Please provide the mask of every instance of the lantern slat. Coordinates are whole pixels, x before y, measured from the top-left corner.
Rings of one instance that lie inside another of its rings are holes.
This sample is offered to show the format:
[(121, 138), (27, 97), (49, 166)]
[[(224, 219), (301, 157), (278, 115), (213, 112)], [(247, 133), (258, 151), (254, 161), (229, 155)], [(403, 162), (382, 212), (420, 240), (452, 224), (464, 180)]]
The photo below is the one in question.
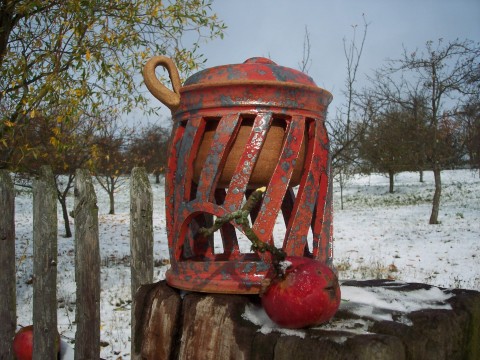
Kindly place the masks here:
[(252, 130), (246, 144), (243, 154), (241, 155), (233, 176), (229, 185), (224, 205), (228, 210), (232, 212), (241, 208), (244, 195), (248, 185), (249, 180), (255, 166), (270, 125), (272, 118), (272, 113), (259, 113), (256, 117), (252, 126)]

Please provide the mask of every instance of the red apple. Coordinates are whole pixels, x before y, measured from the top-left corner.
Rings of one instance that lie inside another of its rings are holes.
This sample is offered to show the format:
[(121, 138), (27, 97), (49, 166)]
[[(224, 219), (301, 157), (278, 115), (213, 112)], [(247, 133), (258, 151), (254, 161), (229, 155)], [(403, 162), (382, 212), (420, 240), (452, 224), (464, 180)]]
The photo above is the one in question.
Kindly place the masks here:
[(326, 322), (332, 318), (338, 309), (341, 298), (340, 288), (337, 277), (331, 268), (319, 261), (304, 257), (298, 257), (290, 256), (283, 263), (286, 267), (284, 276), (278, 276), (273, 279), (261, 298), (262, 304), (269, 317), (280, 326), (288, 328), (300, 328), (317, 325)]
[(13, 349), (15, 356), (16, 360), (28, 360), (32, 359), (33, 347), (33, 326), (29, 325), (20, 329), (16, 334), (14, 338), (13, 345)]
[[(13, 343), (13, 350), (16, 360), (31, 360), (33, 355), (32, 356), (33, 350), (33, 325), (29, 325), (22, 328), (17, 332), (14, 338)], [(57, 331), (57, 340), (56, 344), (57, 350), (57, 354), (60, 350), (60, 336)]]

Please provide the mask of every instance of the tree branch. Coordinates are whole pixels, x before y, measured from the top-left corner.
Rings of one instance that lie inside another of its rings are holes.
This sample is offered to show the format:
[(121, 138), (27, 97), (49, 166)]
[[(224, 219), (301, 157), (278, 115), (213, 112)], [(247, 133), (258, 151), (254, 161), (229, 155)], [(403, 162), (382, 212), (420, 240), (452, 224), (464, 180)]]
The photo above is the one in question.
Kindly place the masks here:
[(267, 251), (271, 253), (273, 258), (273, 263), (277, 264), (285, 259), (286, 255), (284, 251), (277, 248), (272, 244), (261, 241), (250, 226), (248, 218), (250, 213), (256, 205), (262, 198), (266, 188), (262, 187), (254, 191), (249, 197), (247, 201), (241, 209), (230, 213), (216, 219), (212, 227), (208, 228), (203, 227), (198, 230), (198, 233), (205, 237), (213, 235), (217, 231), (226, 223), (233, 221), (240, 225), (246, 237), (251, 241), (253, 250), (262, 253)]

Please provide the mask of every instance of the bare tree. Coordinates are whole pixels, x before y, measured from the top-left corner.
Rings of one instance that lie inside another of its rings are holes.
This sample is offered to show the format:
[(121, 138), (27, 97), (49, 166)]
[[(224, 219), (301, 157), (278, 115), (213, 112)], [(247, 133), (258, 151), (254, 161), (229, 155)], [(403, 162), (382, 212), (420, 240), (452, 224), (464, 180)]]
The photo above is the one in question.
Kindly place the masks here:
[[(346, 103), (339, 108), (334, 119), (328, 122), (328, 126), (331, 144), (330, 150), (332, 163), (333, 175), (339, 183), (341, 192), (341, 209), (343, 209), (343, 190), (347, 180), (353, 171), (353, 165), (357, 158), (356, 153), (355, 144), (365, 127), (363, 123), (368, 120), (372, 108), (370, 100), (365, 101), (364, 106), (358, 108), (358, 112), (355, 111), (355, 101), (358, 94), (355, 93), (355, 88), (360, 61), (363, 51), (369, 25), (363, 15), (363, 31), (360, 40), (357, 37), (357, 29), (358, 25), (352, 25), (353, 33), (353, 37), (349, 42), (344, 38), (343, 42), (346, 61), (346, 73), (345, 88), (343, 92), (346, 98)], [(352, 126), (355, 117), (358, 123)]]
[(369, 89), (365, 90), (369, 95), (370, 101), (375, 104), (377, 116), (384, 116), (390, 112), (393, 107), (402, 112), (403, 116), (408, 122), (408, 126), (404, 130), (408, 132), (410, 147), (407, 149), (409, 153), (409, 165), (413, 166), (409, 169), (419, 171), (420, 177), (420, 182), (423, 182), (423, 172), (427, 165), (426, 157), (427, 153), (426, 132), (426, 125), (429, 120), (429, 111), (428, 102), (422, 86), (419, 82), (408, 82), (403, 76), (397, 77), (387, 76), (381, 70), (377, 70), (373, 77), (369, 77), (371, 85)]
[(358, 69), (363, 51), (369, 24), (366, 21), (364, 13), (363, 16), (364, 25), (363, 30), (363, 35), (359, 44), (357, 44), (356, 33), (357, 25), (352, 25), (353, 31), (353, 37), (348, 46), (345, 37), (343, 40), (345, 58), (347, 62), (347, 75), (345, 83), (346, 88), (344, 92), (347, 98), (346, 111), (345, 115), (346, 117), (346, 138), (347, 144), (350, 140), (350, 136), (352, 116), (353, 111), (352, 108), (354, 104), (354, 85), (357, 79)]
[[(428, 101), (429, 112), (430, 140), (432, 147), (428, 160), (433, 171), (435, 183), (435, 187), (429, 224), (439, 224), (438, 218), (442, 186), (441, 181), (441, 171), (445, 164), (445, 160), (442, 156), (443, 151), (442, 147), (440, 126), (442, 117), (454, 112), (457, 104), (467, 97), (476, 94), (479, 90), (478, 86), (480, 75), (480, 45), (469, 40), (455, 40), (448, 43), (441, 39), (436, 42), (427, 41), (424, 51), (420, 52), (416, 51), (410, 52), (405, 49), (401, 58), (396, 60), (390, 60), (387, 65), (379, 72), (380, 76), (391, 78), (398, 74), (409, 84), (417, 84), (422, 87), (422, 92)], [(402, 92), (399, 96), (405, 96)]]
[(461, 106), (456, 115), (461, 122), (465, 147), (465, 152), (468, 157), (471, 168), (476, 169), (480, 171), (480, 98), (477, 96), (472, 96), (467, 102), (467, 103)]
[(155, 175), (157, 185), (160, 181), (160, 175), (164, 173), (167, 164), (168, 146), (169, 136), (170, 130), (157, 125), (150, 125), (145, 128), (139, 133), (134, 136), (128, 148), (128, 156), (131, 167), (145, 167), (148, 173)]
[(364, 160), (368, 162), (370, 168), (389, 175), (389, 192), (394, 193), (394, 177), (398, 172), (416, 170), (422, 156), (421, 152), (425, 150), (417, 140), (417, 137), (411, 135), (426, 133), (426, 126), (425, 122), (419, 124), (409, 109), (406, 109), (396, 103), (392, 103), (390, 107), (380, 112), (372, 118), (364, 134), (359, 142), (359, 156)]
[(130, 171), (126, 151), (126, 140), (131, 132), (125, 127), (119, 126), (119, 120), (110, 116), (104, 116), (100, 122), (104, 124), (97, 132), (92, 149), (92, 155), (91, 168), (97, 181), (100, 185), (107, 193), (109, 197), (109, 214), (115, 214), (115, 194), (120, 187), (125, 183), (127, 179), (124, 175)]
[[(16, 146), (12, 153), (12, 162), (19, 164), (18, 171), (31, 175), (37, 174), (41, 165), (48, 165), (52, 167), (55, 178), (58, 199), (62, 210), (66, 237), (72, 237), (67, 206), (67, 197), (72, 187), (75, 176), (75, 169), (85, 166), (91, 155), (91, 147), (94, 132), (99, 123), (84, 113), (70, 115), (69, 121), (57, 121), (58, 116), (64, 116), (64, 108), (55, 109), (46, 109), (42, 112), (38, 111), (39, 115), (23, 128), (23, 137), (16, 137)], [(26, 147), (29, 151), (23, 151)]]
[(302, 59), (298, 66), (300, 70), (301, 71), (307, 74), (308, 74), (312, 61), (310, 58), (311, 47), (310, 38), (310, 34), (306, 25), (305, 27), (304, 39), (303, 44), (303, 50)]

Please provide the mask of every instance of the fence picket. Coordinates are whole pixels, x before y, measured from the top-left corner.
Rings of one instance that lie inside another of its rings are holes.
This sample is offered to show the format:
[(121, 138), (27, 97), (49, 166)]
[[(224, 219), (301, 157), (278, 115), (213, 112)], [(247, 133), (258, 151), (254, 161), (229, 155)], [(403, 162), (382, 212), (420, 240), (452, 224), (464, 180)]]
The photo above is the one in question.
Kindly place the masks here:
[(34, 276), (33, 291), (33, 308), (34, 340), (33, 359), (54, 359), (57, 355), (57, 320), (56, 284), (57, 278), (57, 195), (52, 168), (42, 165), (38, 178), (33, 182), (33, 272)]
[(100, 260), (98, 214), (97, 200), (91, 177), (88, 171), (84, 169), (76, 169), (74, 194), (75, 200), (74, 208), (75, 230), (75, 278), (77, 286), (76, 295), (76, 322), (77, 326), (75, 338), (75, 359), (98, 359), (100, 354)]
[(131, 287), (132, 297), (131, 330), (131, 349), (132, 359), (140, 358), (135, 348), (136, 338), (135, 330), (137, 318), (134, 316), (135, 302), (135, 294), (137, 290), (141, 285), (153, 282), (153, 196), (151, 186), (145, 168), (134, 168), (131, 173), (130, 186), (130, 236), (131, 258)]
[[(75, 221), (75, 260), (76, 308), (75, 359), (96, 359), (100, 357), (100, 255), (98, 213), (97, 200), (91, 176), (87, 170), (77, 169), (75, 176), (74, 196), (75, 200), (73, 214)], [(56, 341), (57, 317), (56, 285), (57, 275), (57, 197), (52, 170), (48, 167), (42, 167), (39, 176), (33, 183), (33, 259), (34, 287), (33, 309), (34, 337), (41, 340), (34, 342), (34, 359), (56, 358), (54, 342)], [(14, 186), (8, 171), (0, 169), (0, 207), (2, 211), (0, 218), (0, 262), (2, 269), (0, 276), (0, 359), (13, 359), (12, 342), (16, 328), (15, 218)], [(142, 285), (153, 282), (153, 195), (148, 176), (144, 168), (134, 168), (131, 175), (130, 196), (131, 289), (134, 302), (136, 290)], [(134, 350), (136, 318), (133, 313), (135, 306), (132, 302), (132, 360), (139, 354)]]
[(16, 326), (16, 284), (15, 261), (15, 252), (14, 195), (14, 187), (8, 171), (0, 169), (0, 209), (2, 209), (2, 214), (0, 217), (0, 262), (2, 269), (0, 273), (0, 359), (12, 359), (12, 341), (15, 334)]

